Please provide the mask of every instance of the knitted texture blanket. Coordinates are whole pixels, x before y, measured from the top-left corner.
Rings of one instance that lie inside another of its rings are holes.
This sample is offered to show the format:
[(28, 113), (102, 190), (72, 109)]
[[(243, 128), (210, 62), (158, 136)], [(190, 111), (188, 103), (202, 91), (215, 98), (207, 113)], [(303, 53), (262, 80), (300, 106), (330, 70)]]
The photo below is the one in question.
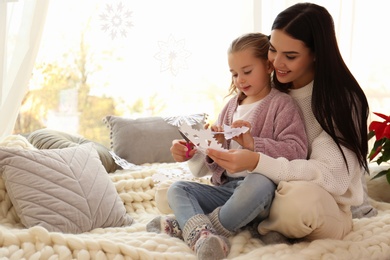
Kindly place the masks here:
[[(40, 226), (27, 228), (22, 225), (7, 193), (3, 179), (0, 177), (0, 259), (116, 259), (196, 259), (195, 255), (182, 240), (163, 234), (150, 233), (146, 231), (146, 224), (155, 217), (162, 214), (156, 206), (155, 195), (158, 188), (163, 186), (162, 182), (178, 180), (178, 179), (206, 183), (210, 183), (207, 178), (197, 179), (192, 176), (186, 163), (163, 163), (138, 166), (131, 170), (119, 170), (109, 175), (128, 213), (135, 220), (130, 226), (111, 228), (96, 228), (89, 232), (78, 234), (67, 234), (56, 232), (50, 232)], [(368, 192), (372, 205), (378, 209), (378, 216), (353, 220), (353, 230), (342, 240), (334, 240), (326, 239), (310, 242), (302, 242), (291, 245), (284, 244), (270, 245), (264, 245), (262, 241), (252, 236), (249, 231), (243, 231), (230, 238), (231, 250), (228, 259), (368, 259), (390, 259), (390, 194), (390, 187), (384, 178), (371, 181), (368, 176)], [(12, 136), (0, 142), (0, 146), (7, 146), (18, 147), (22, 149), (36, 149), (24, 139), (19, 136)]]
[[(36, 226), (28, 229), (22, 226), (8, 197), (3, 181), (0, 178), (0, 259), (165, 259), (196, 259), (195, 255), (182, 240), (163, 234), (150, 233), (145, 230), (146, 224), (155, 217), (162, 214), (156, 207), (155, 196), (156, 189), (161, 181), (169, 179), (182, 179), (206, 182), (205, 178), (201, 180), (191, 179), (187, 165), (182, 163), (144, 165), (136, 170), (121, 170), (109, 175), (125, 206), (127, 212), (134, 220), (133, 225), (117, 228), (100, 228), (81, 234), (66, 234), (48, 231), (42, 227)], [(357, 219), (353, 219), (353, 231), (342, 240), (333, 240), (327, 239), (310, 242), (302, 242), (291, 245), (281, 244), (265, 246), (260, 239), (252, 237), (249, 231), (243, 231), (229, 239), (232, 245), (228, 259), (374, 259), (390, 259), (390, 204), (373, 199), (376, 194), (382, 194), (384, 190), (377, 190), (370, 193), (373, 205), (378, 209), (379, 213), (376, 217)]]

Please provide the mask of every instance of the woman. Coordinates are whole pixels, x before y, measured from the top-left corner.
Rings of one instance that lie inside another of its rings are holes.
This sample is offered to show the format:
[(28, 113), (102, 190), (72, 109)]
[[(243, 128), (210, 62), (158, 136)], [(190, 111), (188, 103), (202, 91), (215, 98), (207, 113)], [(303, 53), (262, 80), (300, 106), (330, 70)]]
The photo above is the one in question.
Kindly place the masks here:
[[(279, 91), (272, 87), (271, 80), (271, 75), (273, 68), (268, 59), (269, 41), (268, 36), (260, 33), (249, 33), (236, 38), (231, 44), (228, 51), (228, 62), (232, 78), (230, 92), (232, 96), (222, 110), (216, 123), (210, 127), (213, 132), (223, 132), (223, 125), (235, 127), (247, 126), (251, 130), (246, 132), (245, 137), (240, 135), (231, 139), (225, 139), (224, 134), (216, 134), (218, 140), (224, 148), (247, 149), (258, 152), (262, 152), (273, 158), (282, 156), (288, 159), (307, 158), (307, 137), (303, 120), (300, 110), (295, 101), (287, 94)], [(172, 236), (183, 237), (184, 241), (195, 251), (199, 259), (222, 259), (227, 257), (230, 249), (227, 238), (235, 233), (257, 217), (258, 221), (264, 220), (268, 215), (276, 187), (275, 183), (261, 174), (250, 174), (246, 171), (230, 173), (199, 152), (190, 162), (199, 161), (200, 165), (206, 164), (212, 174), (211, 181), (214, 185), (203, 184), (189, 181), (177, 181), (170, 186), (167, 195), (169, 206), (173, 211), (176, 218), (169, 217), (157, 217), (147, 225), (147, 230), (157, 232), (164, 232)], [(178, 147), (184, 147), (185, 143), (175, 140), (171, 149), (174, 157), (178, 162), (189, 158), (178, 158), (174, 151)], [(198, 177), (203, 174), (199, 171), (191, 171)], [(188, 154), (192, 157), (195, 151), (193, 150)]]
[(273, 181), (278, 185), (268, 218), (259, 224), (258, 229), (259, 233), (264, 235), (271, 231), (276, 231), (289, 238), (303, 238), (309, 240), (325, 238), (342, 239), (352, 228), (351, 206), (360, 205), (363, 201), (362, 177), (368, 169), (366, 157), (368, 151), (367, 134), (367, 119), (369, 111), (368, 104), (364, 93), (342, 59), (336, 40), (333, 19), (326, 9), (319, 5), (308, 3), (299, 3), (288, 8), (279, 14), (273, 23), (270, 39), (269, 59), (274, 67), (274, 81), (278, 89), (286, 90), (298, 103), (303, 113), (309, 140), (309, 160), (289, 160), (282, 158), (272, 158), (262, 153), (257, 153), (247, 150), (231, 150), (226, 153), (209, 149), (207, 155), (230, 172), (248, 170), (253, 174), (260, 173)]

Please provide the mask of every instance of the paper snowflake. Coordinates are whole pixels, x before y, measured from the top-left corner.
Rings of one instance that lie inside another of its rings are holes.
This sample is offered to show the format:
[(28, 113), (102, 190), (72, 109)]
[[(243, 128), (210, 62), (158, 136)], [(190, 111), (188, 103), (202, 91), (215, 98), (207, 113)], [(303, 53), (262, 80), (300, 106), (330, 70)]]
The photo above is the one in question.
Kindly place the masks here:
[(104, 32), (108, 32), (113, 40), (118, 36), (127, 37), (127, 30), (133, 26), (132, 20), (130, 20), (132, 13), (129, 9), (125, 8), (124, 4), (120, 1), (115, 7), (114, 4), (106, 4), (105, 10), (100, 16), (101, 21), (103, 22), (101, 28)]
[(158, 44), (161, 51), (155, 55), (155, 58), (161, 61), (160, 70), (161, 72), (166, 71), (170, 71), (175, 77), (181, 69), (188, 69), (186, 59), (192, 54), (184, 49), (185, 45), (185, 40), (179, 40), (177, 41), (170, 35), (167, 42), (159, 41)]
[(194, 129), (190, 126), (186, 124), (184, 124), (180, 126), (180, 130), (197, 148), (200, 152), (205, 153), (206, 148), (211, 148), (216, 150), (225, 151), (227, 150), (223, 148), (221, 144), (219, 144), (212, 133), (210, 128), (206, 129)]
[(202, 114), (196, 114), (184, 116), (164, 117), (163, 118), (166, 122), (174, 126), (180, 127), (183, 123), (184, 123), (193, 127), (194, 128), (198, 128), (195, 126), (200, 126), (201, 129), (206, 122), (208, 115), (205, 113)]
[(200, 152), (205, 153), (206, 148), (210, 148), (221, 151), (228, 151), (220, 145), (214, 137), (215, 134), (224, 134), (226, 140), (231, 139), (236, 136), (240, 135), (247, 132), (249, 128), (244, 126), (237, 128), (231, 128), (230, 126), (224, 125), (224, 132), (212, 132), (210, 128), (206, 129), (195, 129), (190, 125), (186, 124), (182, 124), (179, 128), (180, 132), (186, 136), (197, 148)]

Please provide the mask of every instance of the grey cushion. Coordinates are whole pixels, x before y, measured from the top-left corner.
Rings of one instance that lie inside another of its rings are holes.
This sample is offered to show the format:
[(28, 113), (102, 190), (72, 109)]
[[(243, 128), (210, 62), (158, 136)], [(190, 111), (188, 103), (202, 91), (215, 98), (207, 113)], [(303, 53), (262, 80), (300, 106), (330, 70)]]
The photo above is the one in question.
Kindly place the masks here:
[(96, 228), (115, 227), (131, 224), (133, 220), (127, 213), (114, 185), (106, 172), (92, 143), (88, 143), (67, 148), (60, 149), (30, 150), (8, 147), (0, 147), (0, 174), (4, 181), (8, 195), (22, 224), (28, 227), (39, 225), (50, 231), (69, 233), (80, 233), (89, 231)]
[(202, 128), (207, 118), (207, 114), (193, 114), (193, 115), (162, 118), (163, 117), (149, 117), (134, 119), (118, 116), (109, 115), (103, 119), (110, 131), (111, 148), (115, 154), (129, 162), (138, 165), (146, 163), (167, 163), (174, 162), (170, 149), (173, 140), (182, 138), (178, 130), (178, 125), (185, 122), (195, 128)]
[(55, 130), (49, 129), (40, 129), (33, 132), (27, 136), (27, 140), (35, 147), (39, 149), (54, 149), (72, 147), (82, 144), (89, 143), (93, 143), (99, 155), (100, 160), (108, 173), (114, 172), (119, 168), (109, 153), (109, 149), (99, 143), (91, 141), (81, 136), (78, 136)]
[(166, 123), (162, 117), (150, 117), (134, 119), (116, 116), (106, 116), (105, 121), (110, 130), (111, 148), (115, 154), (129, 162), (135, 164), (153, 163), (174, 162), (170, 152), (170, 148), (174, 139), (180, 139), (181, 137), (176, 126)]

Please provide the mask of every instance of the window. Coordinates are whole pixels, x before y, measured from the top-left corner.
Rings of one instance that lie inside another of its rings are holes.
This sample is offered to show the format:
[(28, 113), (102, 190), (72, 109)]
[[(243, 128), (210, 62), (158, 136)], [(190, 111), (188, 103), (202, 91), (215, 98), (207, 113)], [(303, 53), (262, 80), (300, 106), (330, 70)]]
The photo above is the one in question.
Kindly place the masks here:
[[(273, 19), (282, 9), (298, 1), (277, 1), (221, 0), (211, 1), (203, 0), (193, 1), (171, 0), (159, 1), (101, 0), (93, 1), (81, 0), (75, 1), (51, 0), (41, 44), (29, 88), (29, 93), (26, 97), (16, 126), (17, 132), (27, 132), (43, 127), (47, 127), (79, 134), (108, 146), (108, 132), (101, 119), (110, 114), (134, 117), (182, 115), (196, 113), (208, 113), (211, 123), (215, 120), (221, 108), (225, 104), (231, 77), (227, 63), (227, 47), (234, 38), (246, 32), (259, 31), (269, 34)], [(335, 21), (340, 48), (346, 62), (368, 96), (372, 111), (389, 112), (389, 80), (390, 68), (385, 59), (387, 42), (380, 26), (380, 17), (386, 16), (385, 9), (364, 1), (343, 2), (339, 1), (313, 1), (326, 7), (331, 13)]]

